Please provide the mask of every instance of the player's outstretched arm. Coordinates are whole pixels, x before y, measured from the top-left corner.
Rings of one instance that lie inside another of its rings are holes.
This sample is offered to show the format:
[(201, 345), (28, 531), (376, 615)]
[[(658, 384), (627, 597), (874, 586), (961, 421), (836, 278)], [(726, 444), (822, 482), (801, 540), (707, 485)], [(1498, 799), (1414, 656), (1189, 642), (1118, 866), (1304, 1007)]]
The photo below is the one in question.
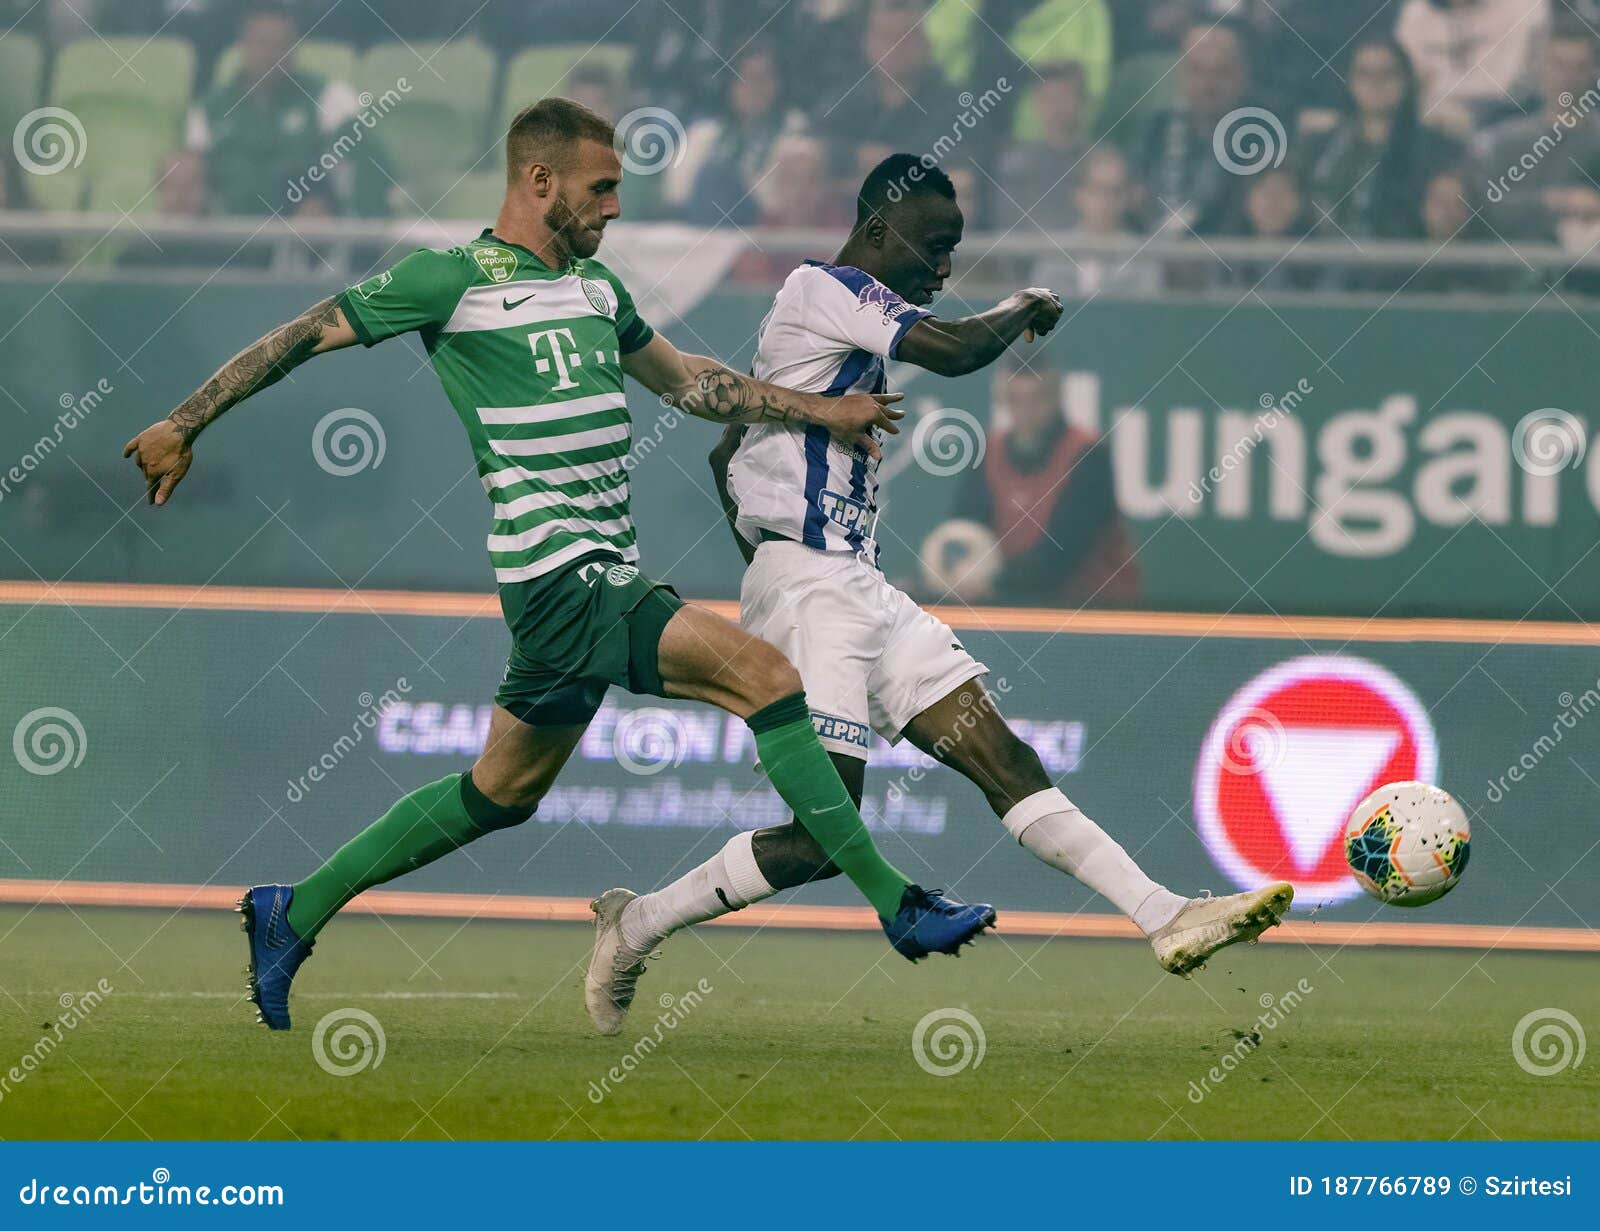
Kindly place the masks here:
[(132, 456), (146, 478), (149, 503), (164, 505), (192, 463), (192, 442), (209, 424), (239, 402), (278, 381), (310, 357), (353, 345), (359, 340), (334, 298), (327, 298), (257, 340), (225, 363), (216, 373), (166, 417), (142, 431), (125, 446), (124, 457)]
[(984, 313), (946, 321), (931, 317), (913, 323), (899, 344), (894, 357), (942, 376), (959, 376), (981, 369), (995, 360), (1020, 336), (1032, 343), (1035, 335), (1043, 337), (1054, 328), (1063, 311), (1060, 298), (1047, 288), (1028, 288), (1014, 293)]
[(899, 394), (855, 394), (833, 397), (787, 389), (732, 370), (713, 358), (680, 352), (658, 333), (644, 347), (623, 356), (622, 365), (627, 374), (661, 397), (664, 402), (697, 417), (724, 424), (816, 424), (826, 427), (833, 437), (848, 446), (862, 448), (872, 457), (882, 455), (871, 433), (873, 427), (897, 434), (896, 421), (904, 415), (891, 404), (901, 399)]

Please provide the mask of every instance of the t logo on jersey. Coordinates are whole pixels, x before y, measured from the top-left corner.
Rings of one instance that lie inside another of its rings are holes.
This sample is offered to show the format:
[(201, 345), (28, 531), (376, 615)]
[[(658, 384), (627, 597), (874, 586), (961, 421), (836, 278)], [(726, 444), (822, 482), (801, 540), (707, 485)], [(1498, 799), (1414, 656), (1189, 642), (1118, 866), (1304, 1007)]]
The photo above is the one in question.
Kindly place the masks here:
[(823, 489), (818, 495), (818, 504), (825, 516), (849, 532), (864, 530), (868, 517), (868, 509), (862, 502), (828, 489)]
[[(551, 389), (558, 390), (574, 388), (578, 383), (569, 377), (569, 368), (581, 367), (583, 357), (574, 349), (568, 349), (576, 346), (570, 328), (556, 328), (529, 333), (529, 342), (535, 358), (535, 369), (540, 374), (549, 374), (553, 362), (559, 378)], [(547, 342), (548, 357), (540, 356), (541, 341)]]

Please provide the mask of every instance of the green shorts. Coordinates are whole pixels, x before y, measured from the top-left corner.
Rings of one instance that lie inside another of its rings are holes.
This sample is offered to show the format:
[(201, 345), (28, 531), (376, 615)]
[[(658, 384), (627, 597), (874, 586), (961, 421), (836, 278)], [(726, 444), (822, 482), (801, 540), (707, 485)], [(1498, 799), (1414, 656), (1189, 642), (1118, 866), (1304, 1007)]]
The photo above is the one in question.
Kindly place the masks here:
[(651, 580), (612, 553), (599, 551), (582, 556), (553, 572), (527, 581), (501, 584), (498, 588), (503, 613), (512, 635), (513, 646), (495, 702), (526, 723), (539, 726), (584, 724), (593, 717), (611, 683), (635, 693), (665, 696), (658, 666), (658, 646), (664, 628), (684, 602), (669, 585)]

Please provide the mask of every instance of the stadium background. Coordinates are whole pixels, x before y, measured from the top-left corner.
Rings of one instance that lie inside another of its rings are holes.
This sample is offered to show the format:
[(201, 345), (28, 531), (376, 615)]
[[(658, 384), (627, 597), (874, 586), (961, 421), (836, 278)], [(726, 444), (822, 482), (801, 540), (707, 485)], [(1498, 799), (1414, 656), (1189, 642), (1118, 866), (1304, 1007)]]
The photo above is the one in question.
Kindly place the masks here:
[[(800, 257), (832, 254), (858, 171), (889, 139), (950, 169), (971, 207), (944, 314), (973, 310), (1033, 280), (1058, 284), (1071, 300), (1063, 329), (1027, 360), (1111, 480), (1082, 536), (1119, 529), (1129, 555), (1048, 609), (922, 560), (929, 536), (963, 510), (1006, 437), (1015, 372), (947, 380), (902, 373), (914, 424), (891, 448), (882, 538), (886, 571), (949, 612), (1071, 793), (1174, 886), (1228, 888), (1222, 857), (1204, 842), (1196, 785), (1207, 733), (1232, 696), (1274, 665), (1319, 652), (1382, 665), (1431, 715), (1439, 781), (1458, 793), (1476, 825), (1470, 889), (1404, 921), (1360, 898), (1327, 905), (1316, 920), (1524, 929), (1527, 943), (1591, 947), (1595, 909), (1592, 618), (1600, 604), (1600, 451), (1590, 450), (1595, 214), (1582, 192), (1600, 173), (1584, 89), (1567, 92), (1573, 127), (1549, 126), (1557, 73), (1600, 75), (1585, 4), (1505, 3), (1499, 28), (1456, 30), (1460, 71), (1439, 78), (1433, 4), (877, 3), (485, 6), (470, 18), (420, 5), (14, 4), (0, 48), (6, 161), (0, 231), (0, 669), (14, 757), (5, 760), (0, 896), (32, 901), (86, 882), (221, 887), (307, 867), (402, 791), (463, 766), (506, 650), (482, 555), (483, 511), (459, 429), (416, 348), (320, 359), (209, 433), (173, 507), (152, 516), (120, 447), (248, 339), (420, 244), (454, 243), (492, 222), (502, 121), (541, 92), (572, 92), (646, 125), (605, 251), (657, 326), (679, 343), (743, 363), (777, 278)], [(578, 901), (616, 881), (653, 885), (771, 810), (743, 747), (727, 751), (682, 711), (614, 697), (619, 710), (532, 825), (498, 839), (493, 860), (447, 860), (405, 889)], [(1099, 905), (1013, 851), (969, 787), (886, 757), (868, 783), (889, 849), (912, 870), (1066, 930), (1092, 925)], [(733, 598), (738, 568), (705, 468), (713, 433), (634, 396), (640, 541), (648, 567), (694, 597)], [(1418, 145), (1334, 159), (1329, 144), (1349, 127), (1353, 53), (1394, 31), (1424, 70)], [(1217, 144), (1204, 104), (1255, 125), (1255, 148)], [(1308, 821), (1259, 807), (1243, 822), (1264, 845)], [(1357, 770), (1332, 756), (1306, 794), (1343, 799)], [(1534, 166), (1505, 196), (1529, 208), (1503, 214), (1491, 185), (1525, 155)], [(741, 93), (770, 69), (781, 86), (764, 106)], [(278, 39), (258, 94), (239, 76)], [(1077, 557), (1071, 527), (1056, 547), (1062, 574)], [(1078, 91), (1077, 128), (1051, 130)], [(829, 884), (806, 902), (849, 901)]]

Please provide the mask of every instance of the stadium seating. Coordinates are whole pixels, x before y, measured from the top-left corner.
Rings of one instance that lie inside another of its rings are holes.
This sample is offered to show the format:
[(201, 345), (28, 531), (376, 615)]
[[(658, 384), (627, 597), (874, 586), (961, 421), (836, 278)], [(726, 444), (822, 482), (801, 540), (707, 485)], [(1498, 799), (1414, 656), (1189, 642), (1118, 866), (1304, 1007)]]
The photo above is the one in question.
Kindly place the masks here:
[[(320, 78), (324, 82), (351, 82), (355, 75), (358, 58), (355, 49), (346, 43), (333, 40), (304, 39), (296, 45), (290, 59), (290, 64), (295, 71)], [(219, 82), (226, 81), (238, 70), (240, 60), (238, 48), (233, 46), (224, 51), (218, 60), (214, 72), (214, 79)]]
[(163, 157), (178, 147), (193, 85), (194, 53), (187, 41), (168, 38), (86, 38), (67, 45), (57, 57), (49, 103), (75, 115), (85, 135), (82, 162), (49, 175), (29, 176), (28, 190), (34, 202), (44, 208), (137, 211), (154, 209), (154, 187)]
[(0, 39), (0, 132), (13, 133), (20, 118), (38, 105), (42, 75), (43, 57), (38, 42), (26, 34), (12, 33)]
[(477, 40), (461, 39), (449, 43), (381, 44), (370, 49), (357, 64), (354, 85), (378, 98), (393, 90), (403, 99), (384, 114), (372, 131), (382, 152), (383, 170), (414, 200), (416, 209), (432, 214), (436, 203), (464, 174), (495, 166), (498, 162), (479, 162), (486, 151), (493, 152), (494, 141), (487, 129), (495, 72), (495, 56)]
[(569, 44), (530, 48), (513, 57), (507, 65), (502, 92), (498, 131), (503, 133), (514, 116), (527, 105), (550, 94), (558, 93), (571, 72), (579, 63), (608, 70), (616, 81), (621, 81), (631, 61), (631, 47), (611, 44)]
[(194, 52), (186, 41), (173, 38), (144, 38), (84, 38), (67, 45), (57, 57), (52, 95), (56, 105), (116, 108), (129, 106), (155, 118), (176, 124), (185, 112), (193, 90)]
[[(1105, 0), (1037, 0), (1033, 7), (1014, 19), (1008, 37), (1011, 51), (1028, 65), (1057, 60), (1073, 60), (1083, 65), (1089, 99), (1102, 99), (1113, 71), (1112, 21)], [(968, 81), (976, 67), (975, 50), (986, 36), (999, 37), (968, 0), (935, 0), (922, 25), (934, 57), (950, 81)]]

